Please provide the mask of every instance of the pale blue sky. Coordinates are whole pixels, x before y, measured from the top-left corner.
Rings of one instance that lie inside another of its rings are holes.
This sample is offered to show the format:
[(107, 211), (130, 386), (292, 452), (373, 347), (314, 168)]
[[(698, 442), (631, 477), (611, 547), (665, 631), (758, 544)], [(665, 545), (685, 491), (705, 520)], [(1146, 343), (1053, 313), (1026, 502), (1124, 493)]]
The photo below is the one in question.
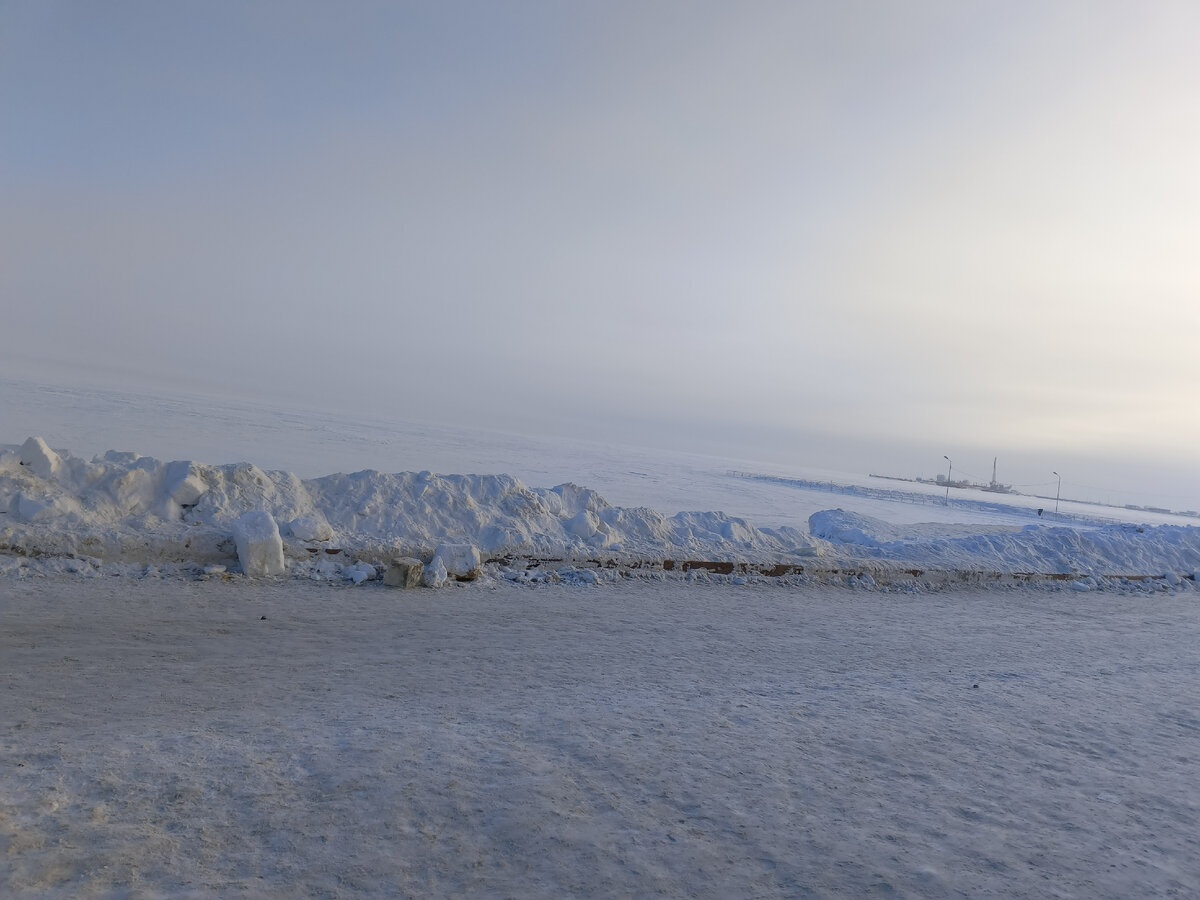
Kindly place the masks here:
[(864, 468), (931, 472), (944, 452), (987, 472), (994, 454), (1008, 460), (1011, 481), (1049, 480), (1049, 468), (1199, 497), (1200, 367), (1200, 3), (1144, 3), (273, 2), (0, 2), (0, 293), (7, 359), (104, 381), (236, 392), (390, 415), (563, 431)]

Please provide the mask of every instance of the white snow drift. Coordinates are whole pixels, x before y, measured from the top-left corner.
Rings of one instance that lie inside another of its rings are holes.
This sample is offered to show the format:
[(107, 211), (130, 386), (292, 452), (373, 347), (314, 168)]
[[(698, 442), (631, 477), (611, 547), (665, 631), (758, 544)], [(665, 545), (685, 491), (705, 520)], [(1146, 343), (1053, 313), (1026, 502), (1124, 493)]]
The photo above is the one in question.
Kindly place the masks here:
[(595, 492), (569, 483), (548, 489), (530, 487), (507, 475), (436, 475), (429, 472), (390, 474), (368, 471), (303, 480), (289, 472), (266, 472), (249, 463), (214, 466), (188, 461), (166, 462), (114, 450), (89, 462), (51, 449), (38, 437), (0, 453), (0, 550), (31, 555), (90, 556), (101, 560), (227, 562), (236, 550), (247, 573), (279, 574), (282, 556), (304, 559), (325, 549), (379, 562), (400, 554), (432, 560), (432, 580), (471, 573), (485, 556), (522, 555), (585, 558), (598, 555), (641, 560), (688, 555), (715, 559), (794, 560), (817, 552), (807, 535), (793, 528), (762, 529), (718, 512), (684, 513), (669, 517), (653, 510), (614, 508)]
[(104, 563), (227, 565), (239, 562), (248, 575), (282, 575), (289, 567), (316, 576), (365, 580), (396, 556), (413, 557), (425, 562), (424, 584), (435, 586), (455, 577), (475, 577), (483, 559), (520, 556), (576, 561), (599, 558), (628, 562), (697, 560), (894, 570), (911, 568), (1012, 573), (1066, 573), (1081, 576), (1136, 574), (1190, 576), (1200, 568), (1200, 528), (1185, 526), (998, 526), (895, 525), (859, 514), (831, 509), (811, 516), (809, 534), (791, 527), (763, 528), (720, 512), (682, 512), (670, 517), (650, 509), (613, 507), (594, 491), (570, 483), (535, 489), (508, 475), (438, 475), (428, 472), (334, 474), (307, 480), (289, 472), (263, 470), (251, 464), (208, 465), (190, 461), (164, 461), (115, 450), (88, 461), (51, 448), (41, 438), (31, 437), (22, 445), (0, 446), (0, 571), (22, 568), (25, 559), (41, 556), (75, 560), (70, 569), (84, 571)]
[(1189, 526), (1120, 524), (1086, 528), (1032, 524), (1019, 528), (995, 528), (989, 531), (975, 525), (976, 533), (954, 536), (939, 536), (922, 526), (895, 526), (875, 518), (839, 510), (822, 511), (810, 517), (811, 536), (840, 545), (840, 556), (913, 567), (1012, 573), (1063, 573), (1092, 575), (1194, 573), (1200, 568), (1200, 528)]

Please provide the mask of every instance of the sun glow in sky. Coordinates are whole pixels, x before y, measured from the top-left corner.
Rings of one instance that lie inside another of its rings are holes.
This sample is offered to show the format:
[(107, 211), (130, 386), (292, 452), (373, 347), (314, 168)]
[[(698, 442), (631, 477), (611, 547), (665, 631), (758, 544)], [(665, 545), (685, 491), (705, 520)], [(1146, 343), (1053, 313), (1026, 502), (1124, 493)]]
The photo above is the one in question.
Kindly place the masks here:
[(1009, 481), (1049, 481), (1052, 468), (1088, 480), (1200, 498), (1200, 414), (1200, 5), (1192, 2), (548, 2), (338, 3), (17, 2), (0, 5), (0, 293), (7, 361), (122, 384), (175, 385), (393, 415), (557, 431), (930, 476), (945, 452), (987, 473), (994, 454), (1011, 460)]

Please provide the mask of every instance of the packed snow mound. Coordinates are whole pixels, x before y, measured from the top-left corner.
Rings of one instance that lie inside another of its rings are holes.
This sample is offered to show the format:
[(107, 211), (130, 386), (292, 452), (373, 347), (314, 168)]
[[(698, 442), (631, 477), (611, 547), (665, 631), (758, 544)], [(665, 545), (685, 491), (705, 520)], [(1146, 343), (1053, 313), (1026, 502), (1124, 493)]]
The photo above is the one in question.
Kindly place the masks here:
[(836, 509), (814, 513), (809, 519), (810, 535), (834, 542), (872, 547), (895, 542), (915, 542), (998, 533), (1010, 533), (1020, 531), (1021, 525), (953, 524), (944, 522), (896, 524), (863, 514)]
[(253, 576), (270, 576), (283, 575), (286, 570), (283, 545), (276, 522), (269, 513), (262, 510), (253, 510), (243, 514), (233, 524), (233, 533), (237, 554), (245, 574)]
[(875, 548), (902, 539), (901, 530), (879, 519), (857, 513), (837, 509), (818, 512), (812, 515), (809, 520), (809, 530), (812, 535), (829, 541)]
[[(261, 512), (275, 522), (286, 552), (301, 557), (317, 543), (383, 559), (398, 554), (429, 558), (442, 543), (473, 545), (487, 556), (518, 555), (577, 557), (601, 554), (642, 559), (694, 555), (707, 559), (788, 561), (817, 552), (808, 535), (791, 528), (763, 529), (720, 512), (683, 513), (669, 517), (653, 510), (613, 507), (594, 491), (570, 483), (551, 488), (531, 488), (509, 475), (439, 475), (428, 472), (334, 474), (306, 481), (289, 472), (265, 471), (249, 463), (210, 465), (189, 461), (164, 462), (133, 453), (111, 451), (89, 462), (50, 448), (37, 437), (20, 447), (0, 447), (0, 550), (152, 560), (189, 559), (207, 563), (229, 561), (235, 545), (235, 525), (249, 512)], [(259, 570), (256, 551), (245, 550)], [(277, 570), (274, 561), (263, 570)]]
[(1189, 526), (1143, 526), (1124, 524), (1085, 528), (1032, 524), (1019, 529), (999, 528), (986, 532), (974, 525), (974, 533), (946, 536), (944, 526), (896, 526), (869, 516), (837, 509), (818, 512), (810, 517), (810, 534), (834, 545), (830, 553), (843, 558), (872, 559), (913, 567), (1012, 573), (1065, 573), (1087, 575), (1195, 573), (1200, 569), (1200, 528)]
[(12, 558), (43, 556), (68, 559), (85, 571), (102, 563), (194, 563), (213, 571), (240, 564), (246, 574), (270, 575), (293, 569), (311, 570), (314, 577), (365, 578), (397, 557), (417, 558), (428, 566), (425, 582), (436, 584), (474, 572), (480, 561), (509, 557), (644, 562), (680, 560), (810, 566), (818, 555), (822, 570), (908, 569), (1077, 575), (1156, 574), (1194, 575), (1200, 568), (1200, 528), (1191, 526), (915, 525), (898, 525), (844, 510), (825, 510), (810, 517), (808, 532), (786, 527), (765, 529), (721, 512), (683, 512), (669, 516), (651, 509), (614, 507), (593, 490), (570, 483), (535, 489), (508, 475), (439, 475), (427, 471), (390, 474), (371, 470), (304, 480), (290, 472), (266, 471), (250, 463), (212, 465), (189, 461), (164, 462), (134, 453), (110, 451), (87, 462), (34, 437), (19, 445), (0, 445), (0, 573), (13, 567)]

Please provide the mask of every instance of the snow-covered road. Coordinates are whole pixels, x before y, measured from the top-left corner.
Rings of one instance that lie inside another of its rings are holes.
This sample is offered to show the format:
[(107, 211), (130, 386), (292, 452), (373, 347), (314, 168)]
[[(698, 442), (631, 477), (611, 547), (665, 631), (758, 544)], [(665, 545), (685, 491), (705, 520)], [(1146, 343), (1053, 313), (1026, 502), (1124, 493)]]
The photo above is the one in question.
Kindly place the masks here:
[(633, 580), (598, 588), (482, 582), (433, 592), (281, 582), (31, 578), (0, 580), (0, 882), (10, 897), (140, 896), (814, 896), (1194, 896), (1200, 893), (1200, 608), (1194, 590), (1124, 595), (1035, 589), (895, 594), (765, 583), (733, 586)]

